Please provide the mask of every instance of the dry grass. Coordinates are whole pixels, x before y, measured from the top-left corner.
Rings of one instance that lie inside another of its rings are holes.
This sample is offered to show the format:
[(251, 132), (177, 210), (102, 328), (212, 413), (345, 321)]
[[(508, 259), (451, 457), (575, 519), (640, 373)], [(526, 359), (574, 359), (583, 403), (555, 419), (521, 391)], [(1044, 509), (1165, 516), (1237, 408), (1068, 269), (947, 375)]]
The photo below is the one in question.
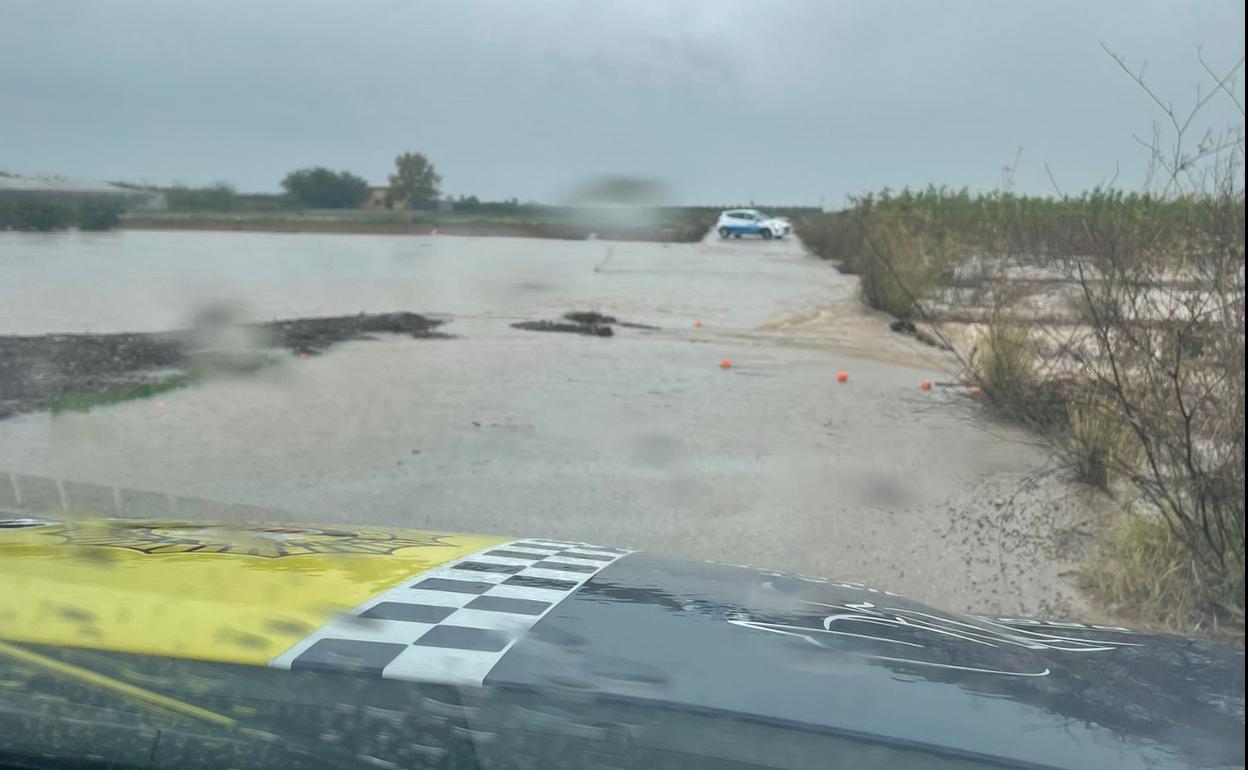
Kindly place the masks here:
[[(1109, 529), (1100, 548), (1081, 570), (1082, 585), (1117, 613), (1143, 625), (1187, 636), (1209, 636), (1242, 649), (1244, 641), (1244, 617), (1243, 613), (1244, 575), (1217, 576), (1202, 568), (1184, 543), (1160, 517), (1130, 514)], [(1238, 603), (1226, 598), (1240, 596)]]
[(1026, 327), (1017, 321), (1003, 315), (995, 315), (985, 329), (978, 358), (979, 378), (984, 389), (997, 403), (1008, 408), (1026, 404), (1034, 391), (1036, 382), (1036, 356)]
[(1083, 482), (1107, 490), (1118, 474), (1135, 466), (1136, 440), (1121, 414), (1106, 398), (1093, 398), (1086, 401), (1075, 402), (1068, 404), (1068, 428), (1061, 440), (1059, 451), (1067, 460), (1078, 479)]

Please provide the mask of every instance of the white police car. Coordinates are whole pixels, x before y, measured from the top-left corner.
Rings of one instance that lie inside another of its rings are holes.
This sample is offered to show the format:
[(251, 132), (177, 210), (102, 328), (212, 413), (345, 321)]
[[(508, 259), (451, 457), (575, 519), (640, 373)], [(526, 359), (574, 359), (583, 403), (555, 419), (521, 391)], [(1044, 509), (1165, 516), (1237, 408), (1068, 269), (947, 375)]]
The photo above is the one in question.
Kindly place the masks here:
[(717, 232), (721, 238), (726, 239), (730, 237), (739, 238), (743, 235), (757, 235), (766, 240), (786, 237), (792, 228), (786, 220), (768, 216), (754, 209), (726, 210), (720, 214), (716, 227)]

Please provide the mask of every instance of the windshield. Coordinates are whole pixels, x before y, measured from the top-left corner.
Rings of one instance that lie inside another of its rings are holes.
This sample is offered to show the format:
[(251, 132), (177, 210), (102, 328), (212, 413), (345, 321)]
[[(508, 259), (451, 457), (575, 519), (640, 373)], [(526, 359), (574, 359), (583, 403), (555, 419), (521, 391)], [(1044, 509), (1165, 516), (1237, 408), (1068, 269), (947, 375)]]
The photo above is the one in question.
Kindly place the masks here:
[[(282, 745), (301, 761), (415, 766), (419, 743), (432, 763), (490, 766), (490, 740), (533, 767), (577, 764), (542, 753), (527, 728), (591, 743), (605, 767), (679, 766), (682, 756), (726, 765), (820, 767), (818, 746), (845, 767), (972, 763), (1065, 768), (1242, 765), (1244, 582), (1244, 7), (1236, 3), (1160, 4), (833, 3), (616, 0), (214, 2), (0, 0), (0, 667), (0, 763), (136, 763), (101, 744), (131, 728), (153, 766), (234, 765), (202, 747), (223, 744), (281, 767)], [(423, 687), (468, 692), (472, 708), (416, 740), (393, 714), (446, 705)], [(517, 733), (480, 715), (501, 692), (520, 698)]]

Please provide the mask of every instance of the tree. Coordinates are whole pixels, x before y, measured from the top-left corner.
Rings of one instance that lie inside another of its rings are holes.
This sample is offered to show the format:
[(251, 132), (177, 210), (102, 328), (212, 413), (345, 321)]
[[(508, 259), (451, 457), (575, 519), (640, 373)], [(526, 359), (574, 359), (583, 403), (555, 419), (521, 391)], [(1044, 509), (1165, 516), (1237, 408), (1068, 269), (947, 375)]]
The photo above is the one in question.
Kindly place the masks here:
[(436, 173), (435, 168), (423, 154), (410, 152), (399, 155), (396, 159), (396, 174), (390, 176), (390, 195), (393, 200), (403, 201), (408, 206), (420, 203), (425, 203), (436, 200), (439, 195), (442, 177)]
[(335, 172), (323, 167), (316, 167), (296, 170), (288, 174), (282, 182), (282, 186), (291, 197), (301, 205), (313, 208), (356, 208), (369, 197), (369, 187), (365, 180), (346, 171)]

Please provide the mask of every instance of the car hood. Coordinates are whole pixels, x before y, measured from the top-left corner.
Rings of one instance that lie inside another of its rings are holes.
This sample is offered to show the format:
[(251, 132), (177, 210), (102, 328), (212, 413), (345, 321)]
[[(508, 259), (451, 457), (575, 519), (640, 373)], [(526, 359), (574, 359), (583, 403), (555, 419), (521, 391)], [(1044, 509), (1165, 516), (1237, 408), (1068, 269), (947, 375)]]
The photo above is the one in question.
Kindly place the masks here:
[(1244, 656), (1207, 642), (1135, 633), (1115, 627), (949, 613), (861, 584), (558, 540), (505, 538), (381, 528), (246, 525), (154, 520), (11, 519), (0, 521), (0, 654), (30, 645), (91, 649), (478, 687), (568, 690), (635, 702), (731, 714), (744, 718), (1019, 764), (1061, 768), (1238, 766), (1244, 763)]

